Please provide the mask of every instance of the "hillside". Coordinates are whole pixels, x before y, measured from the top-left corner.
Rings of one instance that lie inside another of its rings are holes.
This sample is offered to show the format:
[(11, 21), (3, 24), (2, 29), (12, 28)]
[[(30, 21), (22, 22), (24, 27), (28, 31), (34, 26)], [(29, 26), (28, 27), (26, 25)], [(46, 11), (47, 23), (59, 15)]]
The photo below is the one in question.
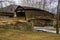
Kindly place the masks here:
[(42, 31), (38, 32), (28, 31), (22, 31), (14, 29), (0, 29), (0, 40), (60, 40), (60, 35), (59, 34), (55, 34), (43, 32)]

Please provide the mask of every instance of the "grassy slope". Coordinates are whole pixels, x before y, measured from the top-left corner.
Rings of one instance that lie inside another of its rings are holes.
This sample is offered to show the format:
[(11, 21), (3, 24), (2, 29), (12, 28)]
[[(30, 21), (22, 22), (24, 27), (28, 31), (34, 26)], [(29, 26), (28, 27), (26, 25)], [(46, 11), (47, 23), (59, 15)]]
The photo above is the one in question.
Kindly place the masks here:
[(59, 34), (55, 34), (43, 32), (39, 31), (41, 32), (37, 32), (27, 31), (21, 31), (14, 29), (0, 29), (0, 40), (60, 40), (60, 35)]

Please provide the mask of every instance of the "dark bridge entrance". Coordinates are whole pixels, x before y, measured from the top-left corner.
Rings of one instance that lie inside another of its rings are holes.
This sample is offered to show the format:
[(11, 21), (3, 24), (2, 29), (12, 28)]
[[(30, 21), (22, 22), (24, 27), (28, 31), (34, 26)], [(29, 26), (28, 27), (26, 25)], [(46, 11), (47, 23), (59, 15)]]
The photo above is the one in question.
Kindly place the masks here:
[(16, 16), (19, 17), (25, 17), (25, 12), (23, 7), (19, 6), (18, 6), (15, 11), (16, 12)]
[(18, 12), (16, 13), (17, 17), (25, 17), (25, 12)]

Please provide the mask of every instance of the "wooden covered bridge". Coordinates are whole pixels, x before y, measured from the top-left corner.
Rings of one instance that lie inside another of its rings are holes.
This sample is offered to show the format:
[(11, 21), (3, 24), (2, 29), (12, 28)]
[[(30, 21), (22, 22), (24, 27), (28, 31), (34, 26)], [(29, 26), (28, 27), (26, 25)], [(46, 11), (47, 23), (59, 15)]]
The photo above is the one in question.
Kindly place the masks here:
[[(47, 26), (48, 25), (52, 26), (53, 25), (53, 20), (54, 20), (54, 14), (48, 12), (37, 8), (27, 7), (26, 6), (17, 6), (17, 5), (11, 5), (6, 7), (6, 8), (3, 8), (4, 11), (3, 11), (0, 8), (1, 12), (0, 12), (0, 17), (4, 18), (6, 21), (8, 21), (8, 22), (10, 21), (11, 23), (12, 21), (18, 21), (18, 20), (22, 20), (22, 21), (20, 21), (21, 22), (23, 21), (23, 22), (29, 22), (32, 21), (34, 23), (35, 26)], [(4, 18), (4, 17), (8, 17), (8, 18)], [(2, 18), (1, 20), (3, 20)], [(24, 20), (22, 20), (23, 18)], [(3, 17), (3, 16), (5, 16)], [(7, 19), (9, 19), (7, 20)], [(13, 7), (14, 7), (14, 8)]]

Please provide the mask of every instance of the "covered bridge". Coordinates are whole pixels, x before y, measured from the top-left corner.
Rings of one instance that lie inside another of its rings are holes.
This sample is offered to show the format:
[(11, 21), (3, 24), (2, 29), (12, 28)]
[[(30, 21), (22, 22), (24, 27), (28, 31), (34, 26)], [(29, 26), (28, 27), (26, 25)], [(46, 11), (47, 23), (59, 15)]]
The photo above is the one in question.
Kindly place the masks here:
[(29, 7), (24, 7), (18, 6), (15, 11), (17, 16), (17, 17), (21, 17), (25, 18), (28, 22), (32, 21), (35, 27), (36, 26), (53, 26), (54, 14), (50, 13), (46, 11), (35, 8)]

